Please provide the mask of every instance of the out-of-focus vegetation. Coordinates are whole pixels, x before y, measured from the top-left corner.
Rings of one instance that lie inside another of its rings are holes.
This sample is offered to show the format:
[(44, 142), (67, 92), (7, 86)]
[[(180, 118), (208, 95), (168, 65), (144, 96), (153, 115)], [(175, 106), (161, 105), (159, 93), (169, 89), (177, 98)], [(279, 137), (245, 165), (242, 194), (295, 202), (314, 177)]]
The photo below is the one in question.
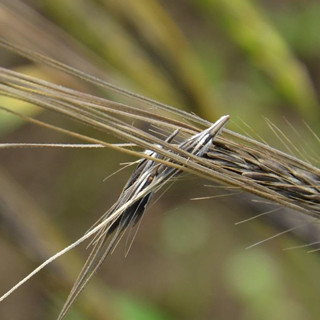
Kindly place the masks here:
[[(283, 139), (278, 139), (265, 122), (265, 118), (276, 124), (311, 161), (319, 156), (319, 144), (304, 124), (305, 120), (319, 135), (320, 51), (320, 4), (316, 1), (289, 1), (209, 0), (205, 1), (107, 0), (40, 0), (24, 1), (0, 0), (0, 34), (5, 37), (122, 86), (213, 120), (223, 114), (231, 114), (233, 130), (267, 141), (272, 146), (283, 148)], [(282, 209), (271, 214), (274, 225), (261, 218), (237, 226), (233, 223), (271, 209), (266, 203), (252, 203), (251, 198), (233, 191), (204, 187), (205, 182), (186, 175), (183, 181), (178, 181), (148, 210), (128, 257), (124, 259), (125, 239), (106, 263), (75, 305), (66, 319), (319, 319), (320, 271), (318, 253), (307, 253), (307, 248), (286, 251), (282, 249), (303, 244), (303, 240), (289, 235), (284, 235), (249, 250), (245, 247), (284, 230), (300, 224), (299, 220), (277, 220), (285, 213)], [(40, 262), (84, 233), (117, 198), (131, 170), (127, 169), (103, 183), (103, 178), (119, 168), (119, 163), (133, 160), (107, 150), (0, 150), (0, 210), (1, 258), (0, 287), (4, 292)], [(87, 253), (82, 246), (43, 271), (0, 306), (0, 319), (54, 319)], [(36, 127), (10, 120), (1, 112), (0, 117), (1, 142), (71, 142), (67, 138)], [(40, 77), (100, 95), (111, 95), (55, 71), (29, 62), (2, 50), (0, 60), (1, 66), (25, 70)], [(39, 109), (0, 97), (0, 104), (35, 114)], [(38, 115), (43, 120), (57, 123), (70, 129), (77, 125), (50, 113), (43, 113)], [(306, 242), (318, 238), (317, 227), (312, 225), (302, 234)], [(199, 201), (190, 201), (191, 197), (231, 195)]]

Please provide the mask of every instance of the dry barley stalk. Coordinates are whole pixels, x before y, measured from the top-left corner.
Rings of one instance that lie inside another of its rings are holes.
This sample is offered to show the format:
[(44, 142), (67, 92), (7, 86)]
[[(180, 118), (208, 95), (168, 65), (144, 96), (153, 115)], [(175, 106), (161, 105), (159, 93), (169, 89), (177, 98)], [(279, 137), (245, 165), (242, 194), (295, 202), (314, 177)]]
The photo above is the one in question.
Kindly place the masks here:
[[(187, 140), (212, 124), (194, 115), (129, 92), (58, 62), (1, 40), (0, 45), (15, 52), (39, 62), (41, 62), (105, 88), (116, 91), (140, 102), (139, 107), (122, 104), (103, 98), (87, 94), (2, 68), (0, 68), (0, 94), (35, 104), (41, 108), (53, 111), (101, 131), (113, 135), (130, 144), (114, 145), (103, 140), (84, 135), (79, 132), (71, 131), (19, 114), (0, 105), (0, 111), (10, 112), (38, 125), (55, 130), (94, 144), (107, 147), (148, 159), (153, 163), (158, 162), (159, 166), (152, 164), (152, 168), (162, 168), (163, 172), (176, 172), (185, 171), (212, 180), (236, 187), (274, 202), (297, 210), (318, 219), (320, 212), (320, 199), (319, 192), (320, 170), (312, 165), (264, 144), (225, 129), (222, 130), (222, 134), (215, 138), (210, 148), (200, 155), (187, 148), (182, 147)], [(112, 224), (118, 221), (123, 213), (165, 184), (173, 175), (161, 175), (152, 181), (144, 189), (140, 190), (123, 202), (113, 212), (108, 211), (99, 222), (82, 237), (46, 261), (0, 298), (0, 302), (46, 265), (90, 237), (94, 236), (94, 241), (104, 244), (104, 237)], [(98, 256), (94, 248), (84, 268), (61, 313), (62, 318), (80, 292), (104, 259), (104, 255)], [(174, 143), (160, 138), (158, 133), (141, 129), (140, 124), (155, 126), (166, 135), (176, 131)], [(153, 152), (143, 152), (147, 149)]]
[[(18, 99), (30, 102), (43, 108), (55, 111), (100, 130), (113, 134), (123, 140), (135, 144), (139, 148), (133, 151), (123, 147), (116, 148), (143, 158), (149, 156), (140, 152), (145, 149), (160, 153), (164, 158), (156, 160), (170, 166), (231, 185), (278, 203), (318, 218), (320, 209), (319, 202), (319, 190), (320, 170), (312, 165), (268, 146), (225, 129), (222, 136), (218, 137), (215, 142), (215, 147), (210, 151), (205, 159), (199, 159), (178, 148), (176, 145), (167, 143), (155, 135), (140, 129), (132, 125), (132, 120), (157, 126), (171, 132), (177, 129), (181, 131), (180, 138), (184, 139), (191, 134), (199, 132), (198, 126), (185, 122), (185, 118), (197, 124), (208, 126), (208, 122), (196, 116), (159, 103), (154, 104), (151, 100), (136, 95), (132, 97), (152, 105), (151, 109), (144, 106), (134, 107), (87, 94), (5, 69), (0, 67), (0, 93)], [(111, 147), (107, 142), (78, 136), (83, 139)], [(46, 56), (40, 60), (46, 62)], [(98, 80), (99, 84), (104, 84), (102, 80)]]

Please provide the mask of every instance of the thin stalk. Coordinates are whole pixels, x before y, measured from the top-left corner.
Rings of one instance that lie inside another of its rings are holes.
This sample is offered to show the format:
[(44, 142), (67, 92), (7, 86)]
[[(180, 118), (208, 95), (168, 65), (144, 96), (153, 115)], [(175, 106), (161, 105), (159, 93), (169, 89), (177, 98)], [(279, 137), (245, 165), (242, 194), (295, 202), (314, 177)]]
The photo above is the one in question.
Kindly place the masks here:
[(61, 87), (57, 88), (53, 85), (44, 81), (39, 82), (31, 77), (21, 76), (17, 73), (0, 70), (0, 92), (9, 96), (35, 104), (39, 106), (62, 114), (104, 132), (110, 133), (122, 139), (145, 149), (149, 149), (159, 153), (166, 159), (170, 159), (167, 165), (179, 164), (183, 170), (231, 185), (239, 187), (247, 191), (294, 209), (298, 210), (313, 216), (318, 217), (320, 211), (319, 206), (319, 189), (317, 185), (320, 175), (319, 169), (301, 160), (263, 144), (223, 130), (224, 136), (217, 138), (214, 152), (210, 153), (207, 159), (197, 159), (175, 145), (167, 143), (161, 139), (131, 124), (133, 120), (138, 120), (146, 123), (150, 122), (155, 125), (169, 129), (178, 129), (184, 132), (184, 136), (191, 131), (198, 132), (191, 126), (186, 127), (182, 121), (170, 122), (170, 116), (155, 116), (150, 112), (143, 115), (137, 113), (136, 109), (120, 104), (113, 104), (111, 114), (108, 108), (109, 101), (100, 98), (96, 99), (88, 95), (78, 94), (76, 90), (69, 90)]

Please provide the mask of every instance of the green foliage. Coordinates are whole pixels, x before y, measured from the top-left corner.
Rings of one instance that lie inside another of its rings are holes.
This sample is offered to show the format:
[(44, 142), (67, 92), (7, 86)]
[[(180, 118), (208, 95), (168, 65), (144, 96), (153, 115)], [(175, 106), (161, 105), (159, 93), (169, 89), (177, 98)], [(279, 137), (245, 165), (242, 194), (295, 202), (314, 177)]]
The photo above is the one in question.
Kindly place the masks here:
[(116, 303), (121, 319), (144, 320), (168, 320), (173, 319), (167, 315), (162, 311), (151, 304), (144, 300), (140, 301), (133, 297), (127, 296), (123, 296), (119, 295), (118, 300)]

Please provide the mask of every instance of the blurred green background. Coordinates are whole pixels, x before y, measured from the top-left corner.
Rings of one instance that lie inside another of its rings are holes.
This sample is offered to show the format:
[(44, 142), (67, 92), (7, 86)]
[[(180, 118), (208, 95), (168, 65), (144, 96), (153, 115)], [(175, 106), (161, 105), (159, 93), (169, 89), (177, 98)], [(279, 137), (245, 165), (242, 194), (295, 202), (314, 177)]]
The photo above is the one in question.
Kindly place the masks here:
[[(317, 163), (319, 144), (304, 122), (319, 135), (320, 51), (320, 1), (178, 0), (62, 0), (0, 0), (0, 35), (123, 87), (195, 113), (211, 121), (224, 114), (231, 114), (230, 128)], [(185, 175), (148, 209), (128, 257), (124, 257), (126, 238), (109, 258), (65, 319), (165, 320), (174, 319), (319, 319), (320, 272), (318, 252), (308, 253), (309, 248), (282, 250), (320, 239), (317, 224), (306, 224), (304, 219), (285, 209), (241, 225), (234, 225), (238, 221), (275, 208), (271, 205), (252, 201), (253, 197), (236, 191), (204, 186), (209, 182)], [(117, 198), (132, 169), (127, 169), (103, 182), (104, 177), (118, 169), (119, 163), (133, 160), (127, 156), (106, 150), (64, 150), (52, 149), (32, 150), (0, 150), (0, 253), (0, 288), (3, 293), (46, 258), (81, 236)], [(88, 252), (83, 245), (47, 268), (1, 304), (0, 319), (55, 319)], [(34, 64), (11, 53), (0, 50), (0, 65), (61, 84), (128, 103), (126, 99), (104, 92), (54, 70)], [(2, 142), (77, 142), (67, 137), (27, 124), (0, 113), (0, 136)], [(0, 104), (28, 114), (38, 114), (39, 119), (77, 130), (79, 125), (31, 106), (0, 97)], [(266, 118), (276, 125), (294, 142), (299, 151), (289, 149), (267, 126)], [(251, 249), (245, 248), (276, 233), (300, 225), (306, 226)], [(194, 197), (223, 196), (200, 201), (189, 200)]]

